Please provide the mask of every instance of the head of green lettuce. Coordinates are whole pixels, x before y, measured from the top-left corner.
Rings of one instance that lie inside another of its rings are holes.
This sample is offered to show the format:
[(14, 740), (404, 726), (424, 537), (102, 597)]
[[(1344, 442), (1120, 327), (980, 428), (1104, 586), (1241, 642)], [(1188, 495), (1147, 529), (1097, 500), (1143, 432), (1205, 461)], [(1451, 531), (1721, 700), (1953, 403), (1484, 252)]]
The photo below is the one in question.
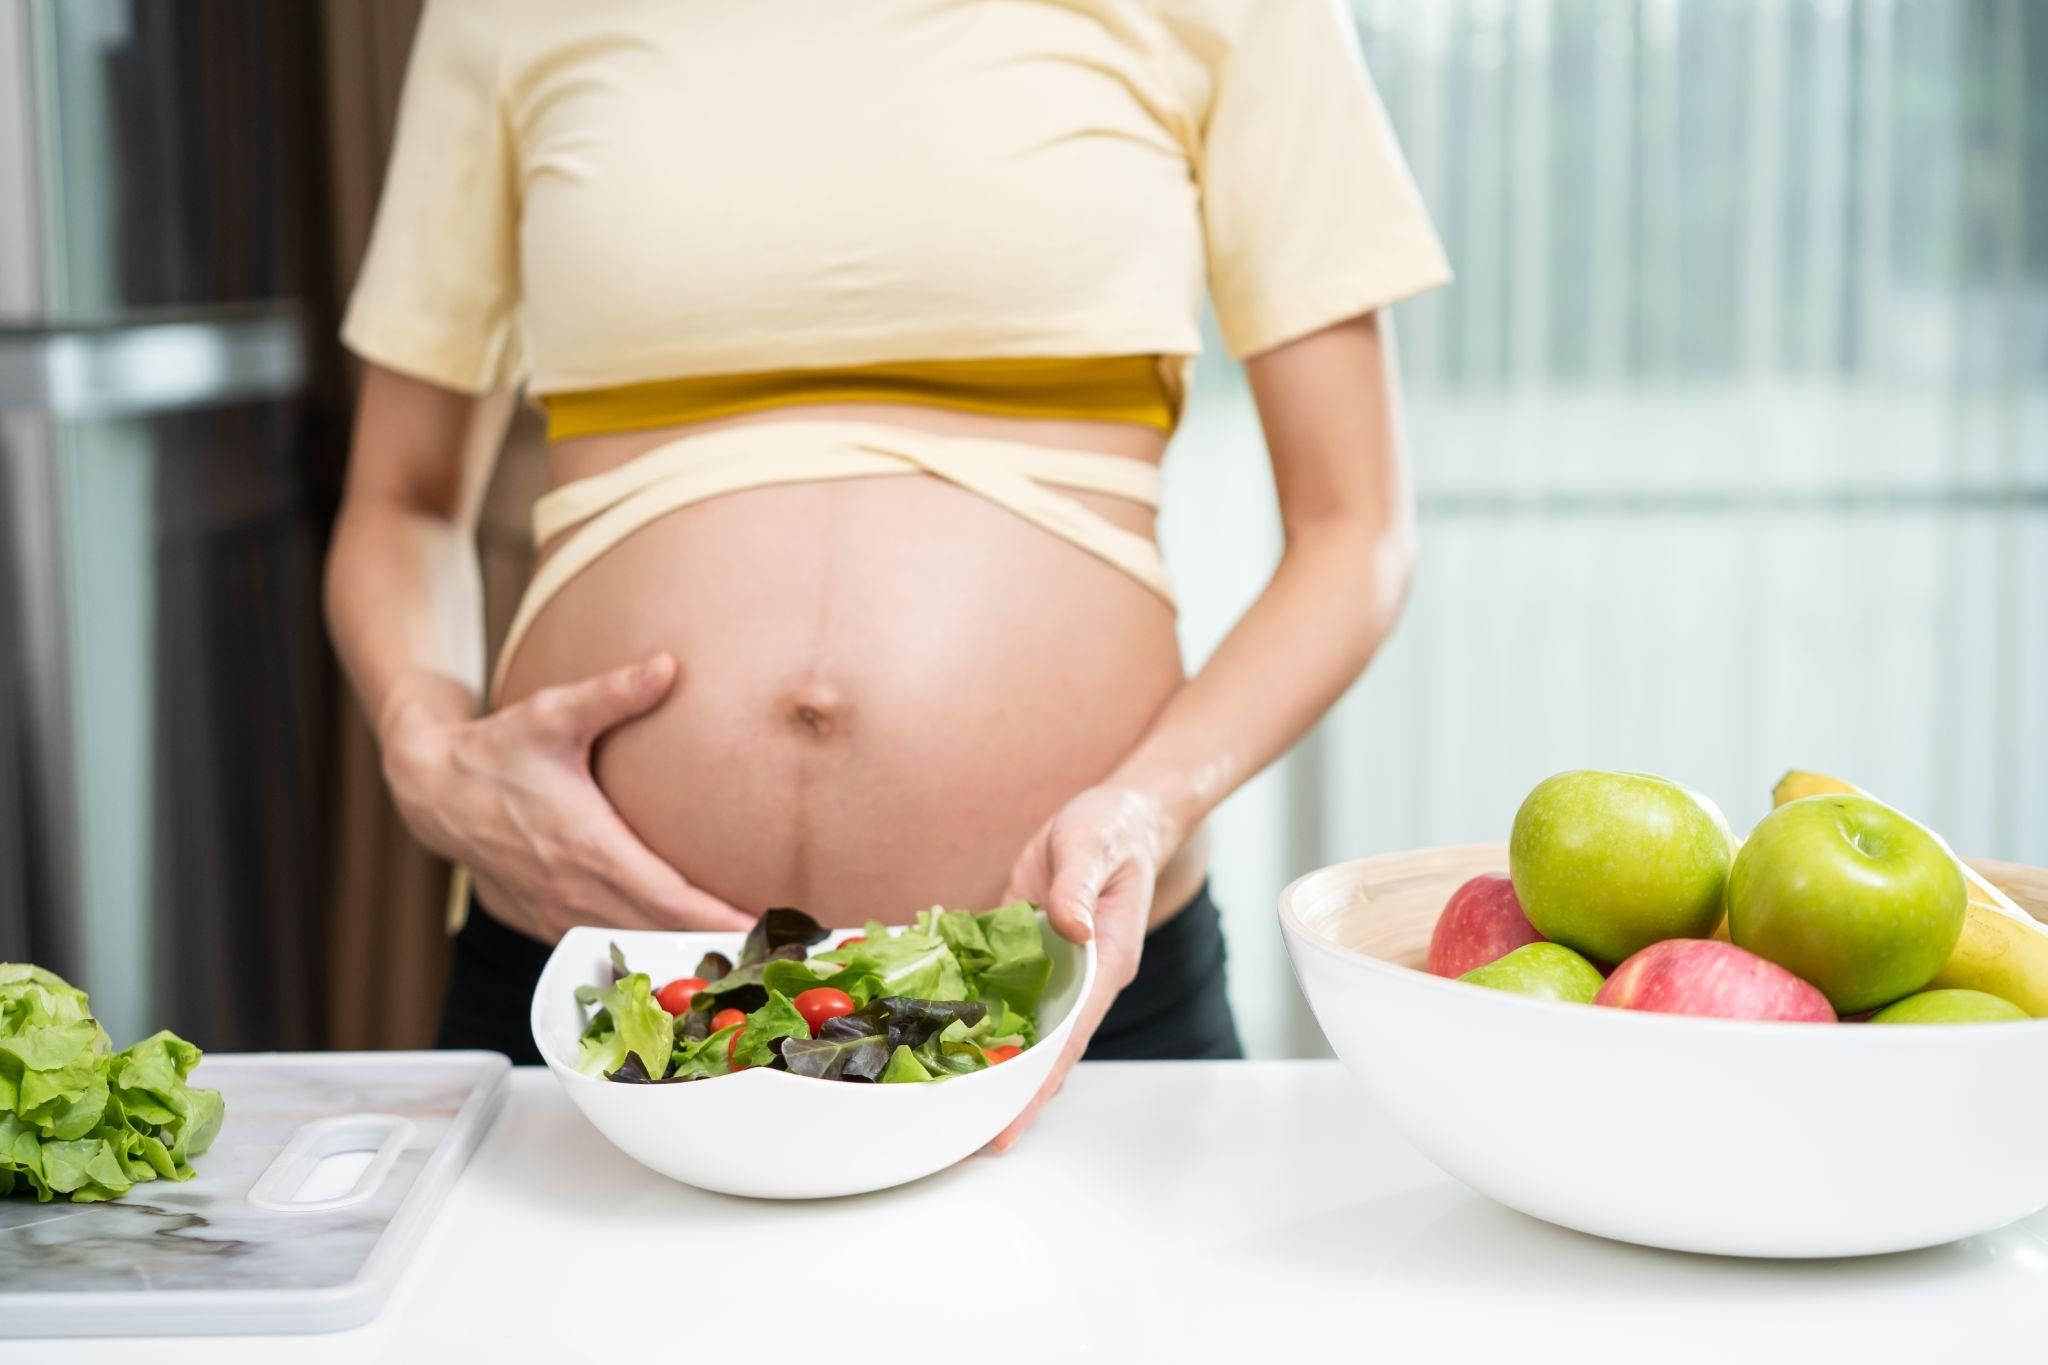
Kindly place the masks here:
[(49, 971), (29, 964), (0, 963), (0, 1197), (28, 1188), (43, 1202), (60, 1196), (82, 1203), (118, 1198), (137, 1183), (160, 1178), (177, 1181), (192, 1177), (191, 1158), (204, 1152), (220, 1128), (225, 1108), (218, 1092), (187, 1086), (186, 1078), (202, 1056), (199, 1049), (168, 1032), (160, 1032), (118, 1053), (90, 1010), (88, 996)]

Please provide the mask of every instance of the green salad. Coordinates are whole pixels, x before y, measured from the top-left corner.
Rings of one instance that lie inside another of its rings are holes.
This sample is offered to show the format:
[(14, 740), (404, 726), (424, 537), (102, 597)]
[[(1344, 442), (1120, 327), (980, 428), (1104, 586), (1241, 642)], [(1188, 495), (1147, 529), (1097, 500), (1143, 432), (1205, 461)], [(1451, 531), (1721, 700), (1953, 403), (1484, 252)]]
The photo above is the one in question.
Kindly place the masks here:
[(31, 1190), (41, 1202), (61, 1196), (80, 1203), (117, 1199), (138, 1183), (159, 1179), (183, 1182), (194, 1174), (190, 1159), (205, 1152), (221, 1126), (225, 1107), (218, 1092), (189, 1086), (185, 1080), (202, 1055), (199, 1049), (169, 1032), (159, 1032), (117, 1053), (90, 1009), (87, 995), (47, 970), (28, 964), (0, 963), (0, 1196)]
[(736, 962), (716, 953), (706, 955), (695, 973), (655, 988), (648, 974), (631, 971), (614, 945), (609, 986), (579, 985), (575, 998), (589, 1013), (579, 1044), (578, 1070), (628, 1084), (698, 1081), (760, 1066), (824, 1080), (889, 1083), (934, 1081), (985, 1069), (1014, 1057), (1037, 1038), (1036, 1011), (1051, 972), (1034, 906), (1017, 902), (983, 912), (933, 909), (899, 930), (871, 921), (863, 932), (813, 953), (830, 932), (800, 910), (771, 909), (753, 926)]

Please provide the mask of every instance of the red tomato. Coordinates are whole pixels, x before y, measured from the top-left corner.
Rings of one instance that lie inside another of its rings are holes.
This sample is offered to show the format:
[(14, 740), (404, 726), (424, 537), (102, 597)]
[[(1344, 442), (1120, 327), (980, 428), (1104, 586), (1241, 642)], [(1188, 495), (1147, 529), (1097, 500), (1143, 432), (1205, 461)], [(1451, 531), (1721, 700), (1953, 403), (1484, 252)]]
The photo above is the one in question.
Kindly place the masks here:
[(867, 942), (865, 935), (855, 935), (840, 941), (834, 948), (844, 948), (856, 944)]
[(850, 1014), (856, 1009), (854, 1003), (845, 992), (829, 987), (817, 987), (800, 992), (791, 1002), (805, 1020), (812, 1036), (816, 1036), (821, 1025), (829, 1019)]
[(745, 1031), (743, 1027), (734, 1031), (728, 1043), (728, 1059), (733, 1063), (733, 1069), (747, 1069), (746, 1064), (740, 1064), (733, 1060), (736, 1047)]
[(680, 1015), (686, 1012), (695, 993), (707, 985), (705, 979), (693, 976), (676, 979), (661, 987), (656, 993), (656, 1000), (666, 1012), (672, 1015)]
[(719, 1011), (713, 1015), (710, 1021), (712, 1031), (716, 1032), (732, 1026), (743, 1024), (746, 1017), (744, 1013), (734, 1008), (727, 1008)]
[(1002, 1063), (1019, 1055), (1023, 1049), (1016, 1045), (1003, 1045), (984, 1050), (991, 1065)]

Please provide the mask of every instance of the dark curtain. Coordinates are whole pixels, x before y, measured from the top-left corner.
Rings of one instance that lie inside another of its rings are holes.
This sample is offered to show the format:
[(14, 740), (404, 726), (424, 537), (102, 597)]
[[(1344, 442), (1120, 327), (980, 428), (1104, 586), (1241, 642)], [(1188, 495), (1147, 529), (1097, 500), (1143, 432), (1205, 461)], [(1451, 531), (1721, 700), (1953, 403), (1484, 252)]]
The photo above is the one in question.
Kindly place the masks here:
[(319, 565), (325, 526), (309, 495), (300, 456), (305, 444), (294, 404), (272, 404), (167, 416), (156, 421), (157, 494), (156, 875), (159, 907), (153, 970), (166, 1024), (217, 1049), (302, 1048), (322, 1042), (322, 927), (330, 878), (331, 726), (335, 678), (319, 620)]
[(154, 984), (164, 1023), (217, 1049), (297, 1048), (322, 1042), (322, 926), (331, 876), (332, 709), (335, 683), (321, 628), (318, 572), (341, 466), (341, 386), (331, 334), (333, 285), (318, 18), (310, 6), (230, 0), (183, 0), (179, 5), (131, 4), (129, 39), (108, 49), (120, 293), (123, 309), (191, 309), (291, 300), (304, 322), (307, 386), (293, 401), (168, 413), (149, 420), (156, 489), (156, 709)]

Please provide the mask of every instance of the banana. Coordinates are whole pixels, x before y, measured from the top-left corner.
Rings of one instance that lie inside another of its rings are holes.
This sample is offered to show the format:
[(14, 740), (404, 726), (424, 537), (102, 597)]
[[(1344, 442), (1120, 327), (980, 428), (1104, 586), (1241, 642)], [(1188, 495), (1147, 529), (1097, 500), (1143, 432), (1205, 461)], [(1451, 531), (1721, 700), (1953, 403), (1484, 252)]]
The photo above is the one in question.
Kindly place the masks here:
[(2031, 930), (1979, 896), (1973, 888), (1961, 936), (1949, 959), (1923, 989), (1962, 988), (1977, 990), (2004, 998), (2036, 1017), (2048, 1017), (2048, 932)]
[(1793, 769), (1784, 774), (1772, 790), (1772, 803), (1774, 808), (1804, 797), (1827, 794), (1863, 794), (1854, 785), (1835, 777), (1809, 771)]
[[(1969, 887), (1963, 931), (1947, 962), (1924, 989), (1959, 988), (1980, 990), (2007, 999), (2036, 1017), (2048, 1017), (2048, 929), (1967, 864), (1956, 859)], [(1795, 769), (1787, 772), (1772, 790), (1774, 807), (1809, 796), (1839, 793), (1869, 795), (1850, 783), (1828, 775)]]

